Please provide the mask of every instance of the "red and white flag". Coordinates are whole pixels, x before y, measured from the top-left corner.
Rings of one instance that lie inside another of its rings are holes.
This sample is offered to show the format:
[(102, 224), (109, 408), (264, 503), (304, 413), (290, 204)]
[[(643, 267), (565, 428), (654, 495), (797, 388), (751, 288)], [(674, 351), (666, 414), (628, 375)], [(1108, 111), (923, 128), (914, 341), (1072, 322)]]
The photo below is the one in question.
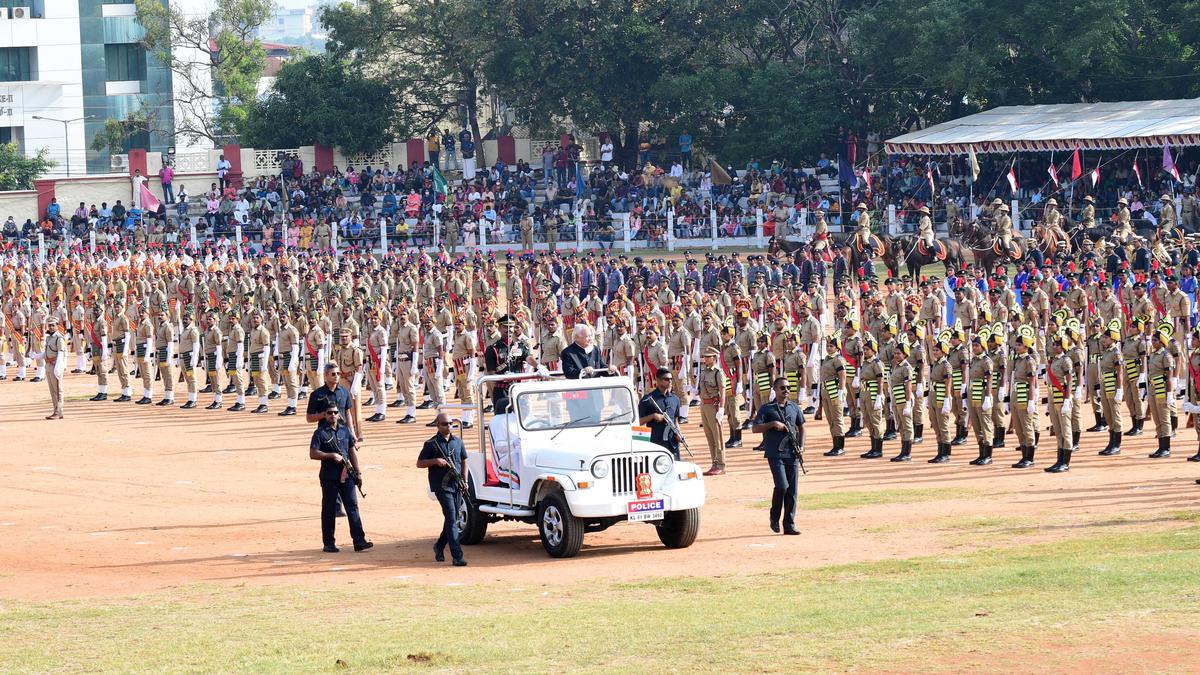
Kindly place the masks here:
[(1061, 188), (1060, 182), (1057, 176), (1056, 168), (1052, 160), (1049, 165), (1047, 170), (1051, 181), (1052, 181), (1056, 188)]
[(156, 212), (159, 208), (161, 204), (144, 182), (140, 186), (141, 205), (144, 212)]
[(936, 199), (936, 195), (935, 184), (933, 175), (932, 166), (927, 169), (927, 175), (931, 193), (930, 198), (931, 200)]
[(1017, 178), (1015, 171), (1015, 162), (1010, 166), (1010, 170), (1007, 175), (1007, 179), (1014, 197), (1019, 189)]
[(1174, 177), (1174, 181), (1181, 182), (1180, 174), (1171, 156), (1168, 145), (1164, 145), (1163, 154), (1163, 171)]
[(1100, 165), (1098, 160), (1097, 167), (1090, 172), (1089, 176), (1093, 189), (1097, 186), (1099, 182), (1101, 177), (1100, 172)]
[(1078, 145), (1075, 149), (1073, 157), (1072, 166), (1071, 180), (1074, 181), (1078, 180), (1083, 175), (1081, 157)]
[(862, 179), (865, 193), (866, 197), (871, 195), (871, 177), (869, 172), (869, 168), (864, 168), (862, 172)]
[(1136, 154), (1132, 166), (1133, 171), (1137, 179), (1137, 183), (1140, 188), (1144, 186), (1143, 178), (1139, 167), (1138, 160)]

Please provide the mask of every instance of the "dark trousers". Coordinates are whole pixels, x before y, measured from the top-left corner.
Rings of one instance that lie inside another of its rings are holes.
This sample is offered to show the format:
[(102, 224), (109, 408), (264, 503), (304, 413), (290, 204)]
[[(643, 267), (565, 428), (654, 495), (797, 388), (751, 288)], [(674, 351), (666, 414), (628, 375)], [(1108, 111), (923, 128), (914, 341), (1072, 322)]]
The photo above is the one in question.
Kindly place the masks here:
[(434, 493), (441, 507), (444, 518), (443, 529), (435, 545), (435, 552), (443, 553), (448, 543), (453, 560), (460, 560), (464, 557), (459, 540), (460, 536), (457, 520), (458, 503), (460, 498), (457, 489), (441, 488)]
[(774, 484), (770, 514), (771, 522), (779, 522), (782, 511), (784, 529), (794, 528), (796, 506), (798, 474), (799, 469), (797, 460), (793, 457), (784, 459), (778, 458), (769, 458), (768, 460)]
[(362, 546), (366, 541), (357, 502), (357, 496), (354, 483), (349, 479), (343, 483), (336, 480), (321, 480), (322, 500), (321, 520), (323, 544), (327, 546), (335, 546), (335, 530), (337, 503), (339, 496), (346, 511), (351, 537), (355, 545)]

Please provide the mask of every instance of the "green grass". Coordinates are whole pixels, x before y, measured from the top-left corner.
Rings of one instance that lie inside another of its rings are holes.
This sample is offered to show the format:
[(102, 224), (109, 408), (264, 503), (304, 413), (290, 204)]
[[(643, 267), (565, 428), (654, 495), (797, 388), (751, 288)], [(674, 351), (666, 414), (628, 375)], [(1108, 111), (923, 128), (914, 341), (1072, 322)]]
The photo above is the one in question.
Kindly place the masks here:
[(1038, 660), (1045, 667), (1070, 667), (1070, 645), (1120, 628), (1152, 633), (1191, 626), (1200, 614), (1200, 575), (1195, 574), (1200, 527), (1191, 526), (1150, 533), (1129, 532), (1048, 544), (989, 550), (950, 558), (919, 558), (735, 578), (668, 578), (636, 583), (581, 582), (573, 586), (457, 587), (356, 583), (348, 571), (345, 584), (318, 588), (196, 588), (116, 602), (10, 603), (0, 604), (0, 660), (5, 671), (180, 671), (262, 672), (335, 671), (338, 659), (357, 672), (410, 668), (479, 672), (588, 672), (865, 670), (956, 669), (964, 658), (1006, 654), (1008, 646), (1056, 645)]
[[(837, 491), (798, 495), (797, 506), (798, 510), (810, 510), (847, 509), (867, 506), (970, 498), (983, 495), (984, 491), (964, 488), (913, 488), (872, 491)], [(759, 500), (748, 504), (752, 509), (769, 509), (770, 500)]]

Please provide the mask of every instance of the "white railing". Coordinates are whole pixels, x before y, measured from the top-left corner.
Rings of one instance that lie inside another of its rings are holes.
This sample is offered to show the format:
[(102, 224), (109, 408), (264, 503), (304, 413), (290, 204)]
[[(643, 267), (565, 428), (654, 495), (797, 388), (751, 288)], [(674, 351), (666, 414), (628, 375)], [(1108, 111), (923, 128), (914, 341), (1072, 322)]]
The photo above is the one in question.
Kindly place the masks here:
[(215, 171), (215, 164), (210, 164), (209, 152), (205, 151), (198, 152), (180, 153), (171, 157), (172, 165), (176, 172), (185, 173), (195, 173)]
[(260, 150), (256, 149), (254, 152), (254, 167), (256, 175), (271, 174), (277, 173), (281, 168), (279, 153), (293, 154), (299, 151), (295, 148), (287, 149), (270, 149)]
[(391, 146), (389, 145), (373, 153), (367, 153), (346, 157), (347, 165), (360, 169), (364, 167), (380, 168), (386, 163), (392, 163), (392, 153)]

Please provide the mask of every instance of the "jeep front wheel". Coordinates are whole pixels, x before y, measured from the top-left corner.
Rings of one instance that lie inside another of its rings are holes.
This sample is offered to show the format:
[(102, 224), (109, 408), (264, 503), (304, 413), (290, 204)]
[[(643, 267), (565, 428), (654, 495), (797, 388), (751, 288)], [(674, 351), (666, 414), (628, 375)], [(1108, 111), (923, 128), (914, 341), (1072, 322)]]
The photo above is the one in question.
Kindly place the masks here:
[(574, 557), (581, 549), (584, 535), (584, 524), (577, 518), (572, 515), (562, 492), (555, 491), (538, 503), (537, 520), (542, 544), (551, 557), (560, 558)]
[(700, 523), (700, 514), (698, 508), (679, 511), (671, 511), (666, 513), (662, 521), (656, 527), (660, 540), (667, 548), (686, 548), (693, 544), (698, 534)]
[(473, 545), (481, 543), (487, 533), (488, 523), (484, 514), (480, 512), (476, 504), (470, 503), (460, 497), (458, 501), (458, 511), (456, 519), (460, 535), (460, 542), (464, 545)]

